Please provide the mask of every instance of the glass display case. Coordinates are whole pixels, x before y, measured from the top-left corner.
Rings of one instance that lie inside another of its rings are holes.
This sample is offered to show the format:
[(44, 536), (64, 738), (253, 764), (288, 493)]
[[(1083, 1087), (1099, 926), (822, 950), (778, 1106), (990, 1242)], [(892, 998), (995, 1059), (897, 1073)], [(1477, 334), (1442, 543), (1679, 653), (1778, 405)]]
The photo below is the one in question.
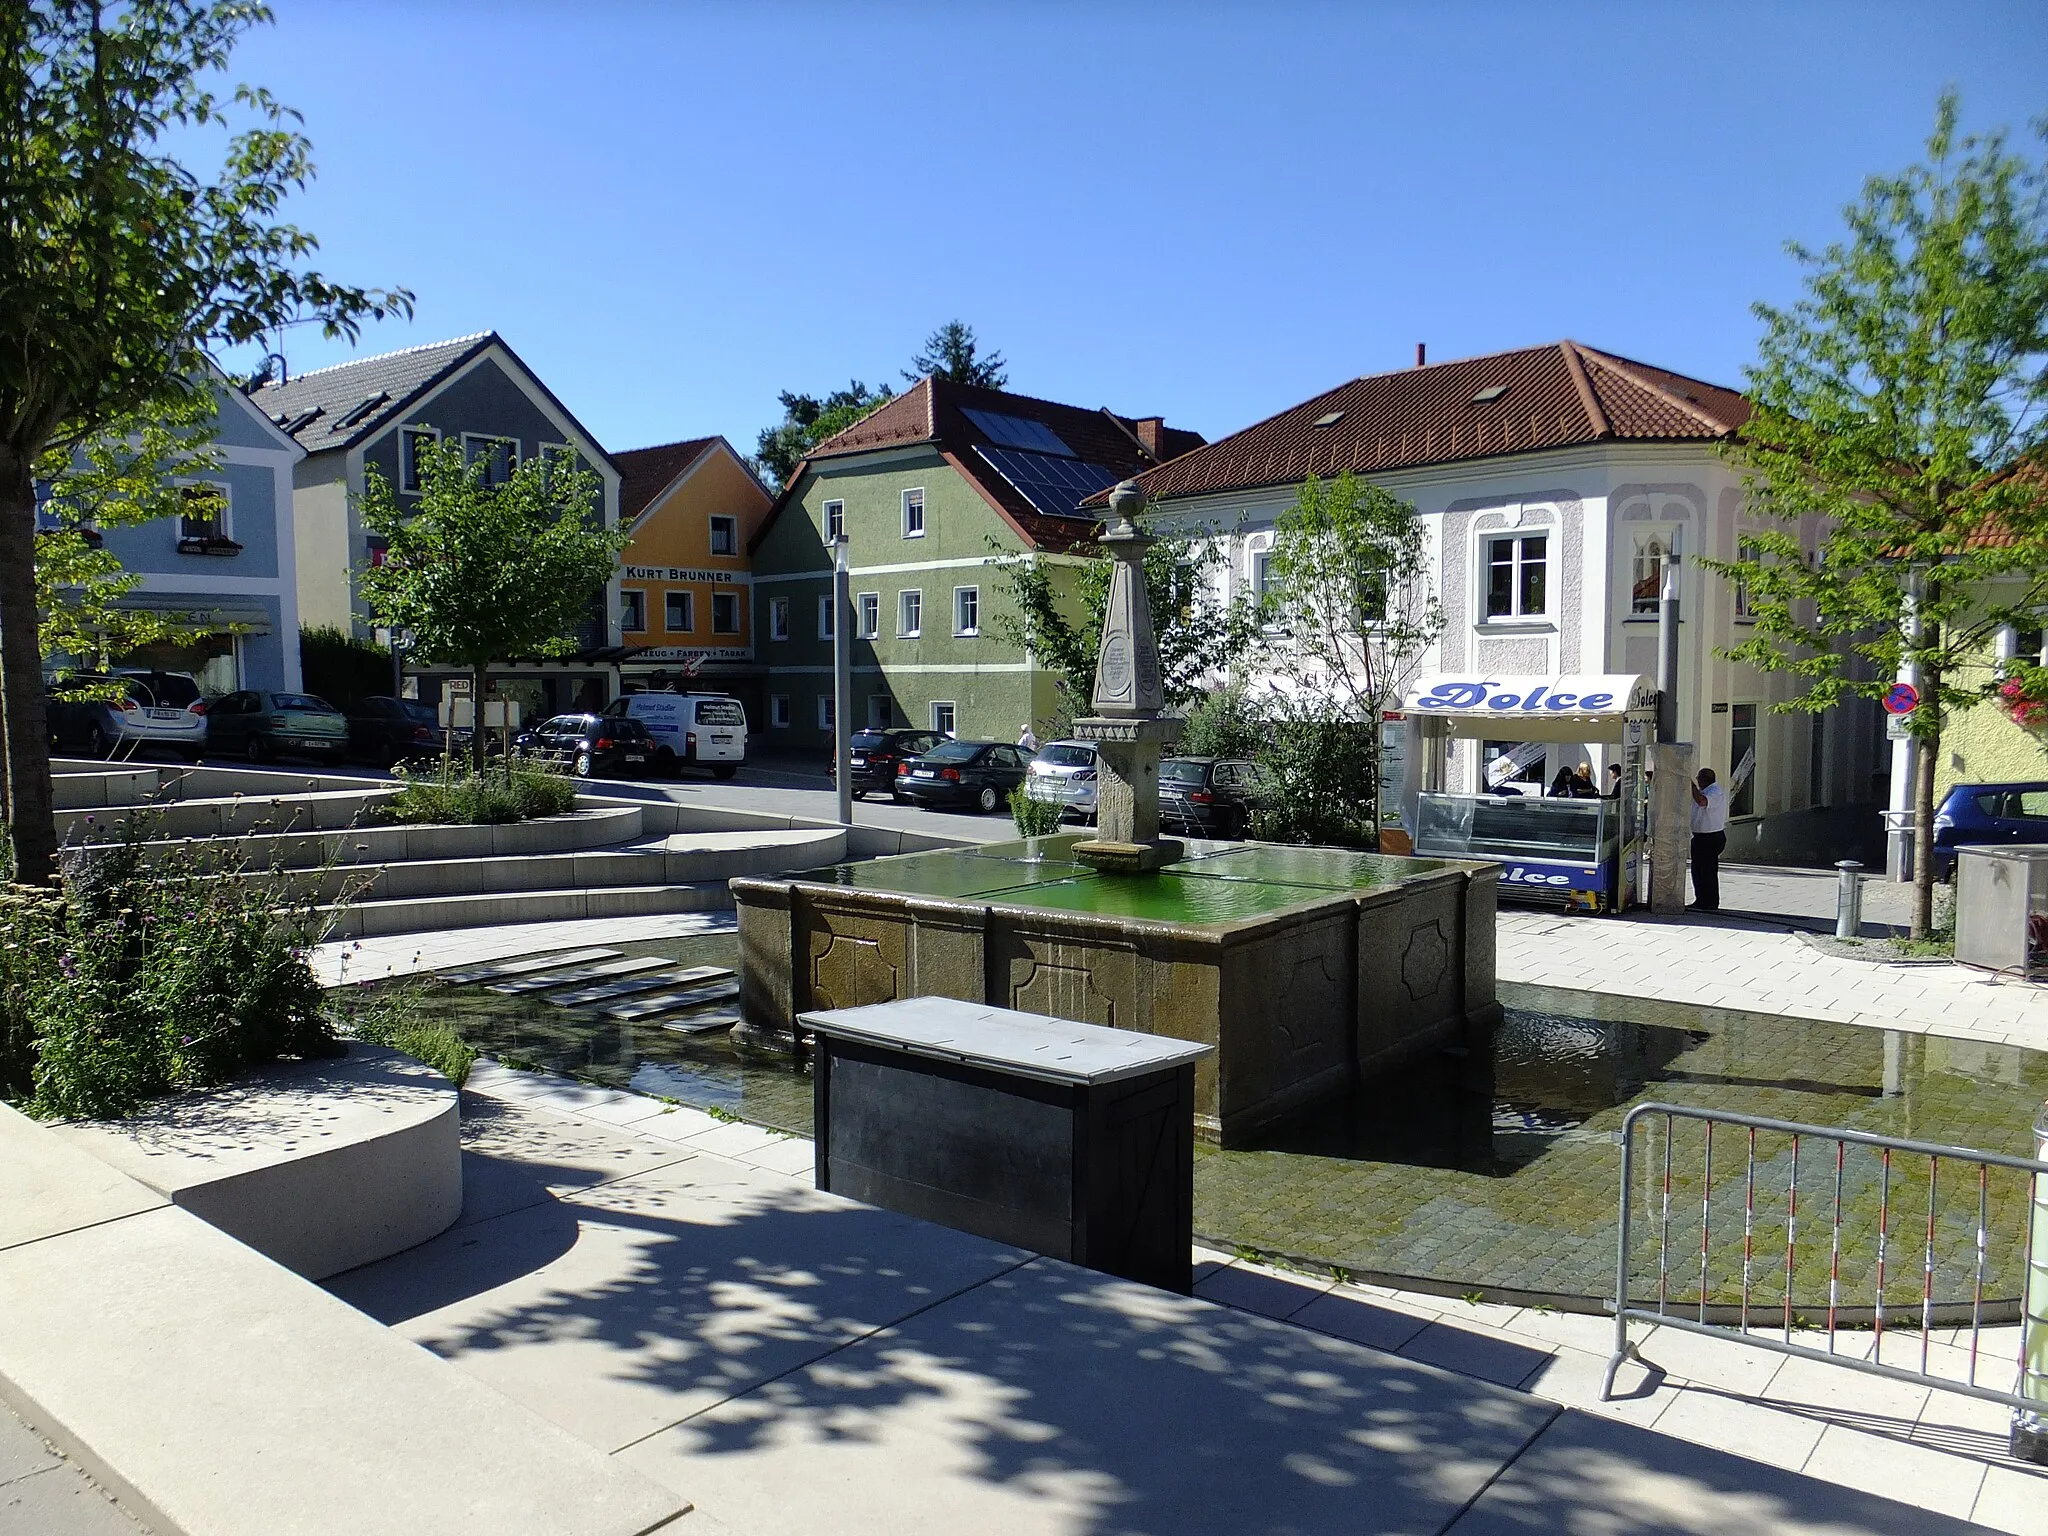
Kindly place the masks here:
[(1456, 857), (1487, 859), (1533, 858), (1587, 865), (1618, 858), (1621, 836), (1621, 808), (1618, 800), (1439, 794), (1422, 794), (1416, 838), (1417, 852)]

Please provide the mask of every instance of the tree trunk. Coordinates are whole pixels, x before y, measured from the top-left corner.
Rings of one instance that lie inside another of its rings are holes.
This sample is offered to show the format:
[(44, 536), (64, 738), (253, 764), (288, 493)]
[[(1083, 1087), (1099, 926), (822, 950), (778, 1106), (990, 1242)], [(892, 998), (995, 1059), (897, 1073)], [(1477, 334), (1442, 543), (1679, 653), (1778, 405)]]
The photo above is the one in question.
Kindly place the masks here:
[(0, 448), (0, 709), (5, 715), (6, 791), (5, 812), (13, 854), (15, 880), (42, 885), (54, 879), (56, 844), (47, 716), (35, 582), (35, 494), (30, 461)]
[[(1935, 712), (1936, 729), (1932, 734), (1919, 738), (1919, 751), (1915, 754), (1914, 813), (1914, 900), (1910, 934), (1914, 939), (1924, 939), (1933, 931), (1934, 891), (1933, 845), (1934, 785), (1941, 741), (1940, 716)], [(1926, 694), (1918, 708), (1937, 711), (1935, 692), (1939, 685), (1939, 675), (1930, 669), (1926, 675)]]

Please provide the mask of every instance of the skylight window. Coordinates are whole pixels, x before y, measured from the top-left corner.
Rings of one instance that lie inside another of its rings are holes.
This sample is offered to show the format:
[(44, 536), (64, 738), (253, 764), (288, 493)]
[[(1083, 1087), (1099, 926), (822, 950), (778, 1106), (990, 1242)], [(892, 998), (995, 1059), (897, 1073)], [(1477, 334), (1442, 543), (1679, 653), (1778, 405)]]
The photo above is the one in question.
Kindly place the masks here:
[(1345, 413), (1343, 410), (1336, 410), (1328, 413), (1318, 418), (1312, 423), (1313, 427), (1323, 429), (1331, 428), (1342, 419)]
[(1481, 389), (1471, 398), (1474, 405), (1490, 403), (1506, 395), (1508, 387), (1504, 385), (1493, 385)]
[(288, 435), (295, 435), (308, 426), (323, 414), (323, 408), (315, 407), (282, 424), (282, 430)]
[(337, 427), (344, 428), (358, 424), (390, 398), (388, 392), (380, 392), (366, 398), (353, 407), (336, 422)]
[(1078, 455), (1042, 422), (1011, 415), (963, 408), (963, 414), (997, 446), (1073, 458)]

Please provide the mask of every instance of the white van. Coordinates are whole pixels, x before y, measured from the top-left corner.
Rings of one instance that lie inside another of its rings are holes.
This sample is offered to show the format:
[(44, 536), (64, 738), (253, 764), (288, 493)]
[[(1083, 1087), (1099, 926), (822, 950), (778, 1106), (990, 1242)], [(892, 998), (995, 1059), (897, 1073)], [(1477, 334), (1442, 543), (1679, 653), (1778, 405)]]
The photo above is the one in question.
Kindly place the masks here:
[(670, 775), (686, 764), (706, 767), (716, 778), (731, 779), (746, 759), (747, 723), (742, 703), (728, 695), (644, 691), (623, 696), (607, 707), (606, 715), (631, 717), (643, 723), (655, 741), (654, 771)]

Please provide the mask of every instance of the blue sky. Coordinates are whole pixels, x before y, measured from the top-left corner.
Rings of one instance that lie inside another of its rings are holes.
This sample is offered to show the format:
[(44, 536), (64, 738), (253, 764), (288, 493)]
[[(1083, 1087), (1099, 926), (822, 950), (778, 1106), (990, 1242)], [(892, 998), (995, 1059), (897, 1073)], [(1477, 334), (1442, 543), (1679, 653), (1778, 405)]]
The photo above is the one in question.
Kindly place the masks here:
[[(609, 449), (719, 432), (747, 452), (784, 387), (821, 393), (853, 377), (894, 382), (927, 331), (957, 315), (1007, 356), (1013, 390), (1224, 434), (1351, 377), (1408, 365), (1420, 340), (1435, 360), (1569, 337), (1735, 385), (1756, 335), (1749, 304), (1797, 290), (1785, 240), (1827, 241), (1864, 176), (1917, 159), (1943, 85), (1962, 89), (1967, 127), (2026, 126), (2048, 109), (2048, 4), (2011, 3), (1770, 3), (1067, 4), (533, 3), (529, 0), (273, 0), (278, 23), (246, 40), (232, 70), (303, 111), (321, 175), (290, 215), (319, 236), (329, 276), (414, 289), (418, 317), (365, 329), (362, 354), (497, 329)], [(346, 347), (302, 330), (286, 349), (297, 372), (346, 359)]]

